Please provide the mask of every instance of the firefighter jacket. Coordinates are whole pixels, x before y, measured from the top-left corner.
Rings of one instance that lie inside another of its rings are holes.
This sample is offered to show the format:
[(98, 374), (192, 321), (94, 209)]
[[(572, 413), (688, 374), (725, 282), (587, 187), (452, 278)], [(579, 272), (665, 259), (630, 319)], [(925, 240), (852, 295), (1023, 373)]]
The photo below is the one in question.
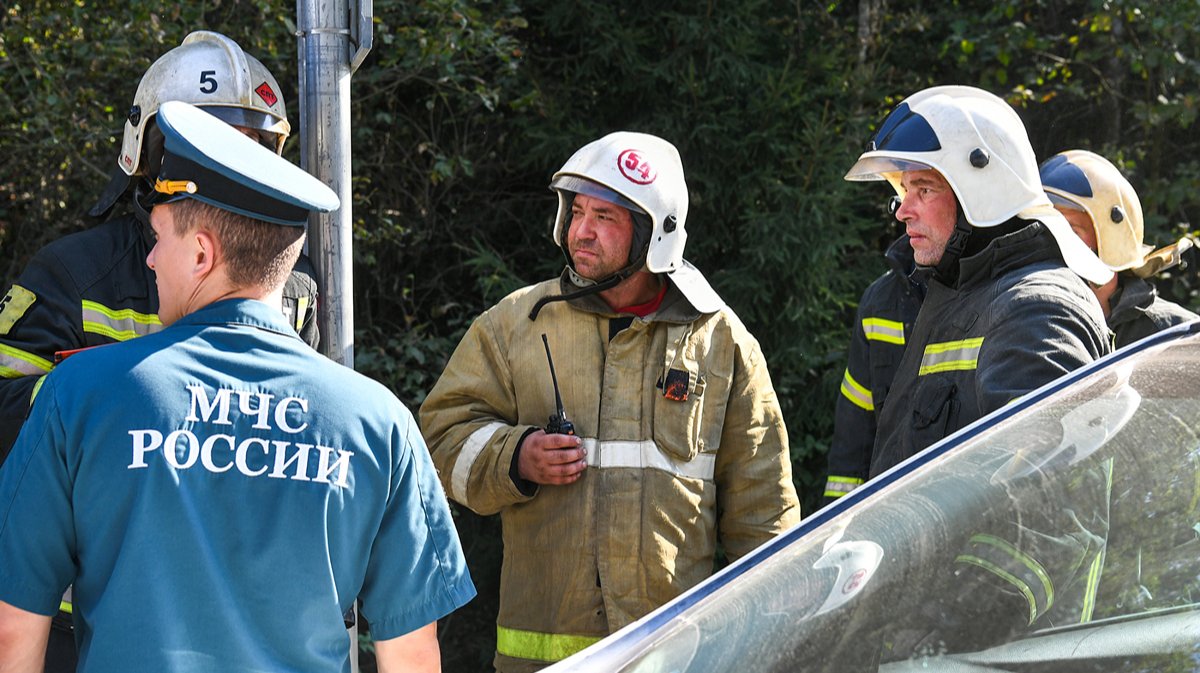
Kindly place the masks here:
[(835, 408), (834, 436), (828, 456), (828, 477), (824, 493), (826, 504), (861, 485), (868, 476), (878, 414), (882, 408), (914, 324), (925, 290), (922, 278), (914, 273), (913, 251), (905, 234), (890, 245), (885, 255), (890, 269), (871, 284), (861, 296), (852, 330), (848, 361)]
[(1159, 297), (1153, 285), (1146, 280), (1127, 274), (1118, 275), (1118, 288), (1110, 298), (1110, 310), (1108, 324), (1115, 334), (1115, 347), (1120, 348), (1171, 326), (1194, 320), (1200, 316), (1176, 304)]
[[(671, 282), (658, 310), (645, 318), (616, 314), (596, 295), (545, 305), (535, 321), (528, 316), (537, 299), (574, 288), (565, 276), (514, 292), (474, 321), (420, 410), (422, 427), (449, 497), (481, 514), (501, 513), (504, 551), (495, 665), (501, 672), (535, 670), (578, 651), (672, 599), (712, 574), (718, 542), (733, 560), (798, 522), (801, 513), (792, 481), (787, 431), (759, 344), (729, 308), (701, 314)], [(513, 480), (515, 452), (525, 435), (543, 426), (557, 407), (541, 335), (547, 335), (565, 410), (588, 454), (584, 476), (570, 485), (523, 488)]]
[(978, 253), (960, 260), (958, 281), (950, 287), (931, 277), (925, 298), (881, 416), (869, 475), (875, 476), (1007, 403), (1111, 351), (1111, 340), (1099, 304), (1086, 283), (1065, 266), (1051, 233), (1037, 221), (996, 239)]
[[(152, 232), (132, 215), (118, 216), (92, 228), (58, 239), (38, 251), (0, 302), (0, 465), (9, 451), (26, 416), (43, 376), (54, 367), (56, 353), (132, 339), (161, 330), (154, 273), (144, 262), (154, 242)], [(316, 284), (306, 259), (294, 271), (285, 288), (285, 314), (314, 348), (318, 339), (315, 316)]]

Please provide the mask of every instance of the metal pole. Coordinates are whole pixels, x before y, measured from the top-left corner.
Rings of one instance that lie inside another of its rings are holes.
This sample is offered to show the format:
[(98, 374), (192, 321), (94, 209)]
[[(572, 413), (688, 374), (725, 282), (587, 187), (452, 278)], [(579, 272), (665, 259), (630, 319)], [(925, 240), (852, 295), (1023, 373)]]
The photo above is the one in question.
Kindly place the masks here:
[(352, 255), (352, 215), (350, 157), (350, 77), (371, 47), (373, 0), (297, 0), (297, 19), (300, 84), (300, 117), (302, 166), (331, 187), (343, 204), (337, 212), (309, 216), (308, 250), (320, 282), (320, 308), (318, 315), (322, 352), (333, 360), (351, 368), (354, 362)]
[[(316, 270), (320, 287), (318, 324), (321, 335), (321, 350), (327, 357), (350, 368), (354, 367), (352, 253), (352, 226), (350, 107), (350, 78), (371, 48), (373, 0), (297, 0), (297, 28), (299, 65), (301, 161), (303, 167), (332, 188), (341, 200), (341, 208), (333, 213), (310, 215), (308, 231), (308, 253)], [(352, 673), (358, 673), (357, 624), (348, 629)]]

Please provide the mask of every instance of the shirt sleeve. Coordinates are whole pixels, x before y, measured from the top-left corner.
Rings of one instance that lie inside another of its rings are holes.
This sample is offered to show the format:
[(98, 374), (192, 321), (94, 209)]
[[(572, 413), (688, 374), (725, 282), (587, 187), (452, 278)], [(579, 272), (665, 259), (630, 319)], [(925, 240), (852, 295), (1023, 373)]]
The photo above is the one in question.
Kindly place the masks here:
[(362, 593), (363, 613), (371, 625), (372, 636), (379, 641), (395, 638), (435, 621), (468, 602), (476, 593), (447, 503), (425, 445), (409, 415), (408, 421), (396, 434), (400, 455), (393, 474), (392, 490), (371, 555)]
[(0, 475), (0, 599), (21, 609), (45, 615), (56, 614), (64, 589), (74, 580), (75, 529), (71, 501), (73, 478), (70, 460), (66, 453), (68, 442), (53, 390), (53, 379), (49, 378)]

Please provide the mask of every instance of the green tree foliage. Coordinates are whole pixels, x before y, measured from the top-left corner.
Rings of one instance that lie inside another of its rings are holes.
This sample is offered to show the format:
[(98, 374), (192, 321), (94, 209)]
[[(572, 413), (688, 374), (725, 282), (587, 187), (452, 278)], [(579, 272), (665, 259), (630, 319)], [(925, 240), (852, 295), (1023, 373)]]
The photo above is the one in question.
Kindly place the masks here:
[[(612, 130), (659, 133), (680, 147), (691, 193), (687, 253), (761, 340), (787, 417), (798, 485), (809, 512), (818, 500), (850, 322), (859, 293), (884, 267), (880, 253), (898, 231), (883, 210), (888, 187), (841, 180), (881, 118), (898, 100), (927, 85), (955, 83), (979, 85), (1008, 99), (1025, 119), (1039, 157), (1077, 146), (1116, 160), (1139, 190), (1147, 215), (1147, 242), (1163, 244), (1192, 229), (1200, 201), (1200, 142), (1194, 132), (1200, 86), (1200, 5), (1193, 2), (1150, 3), (1131, 0), (1004, 0), (793, 2), (778, 0), (634, 2), (630, 0), (375, 0), (375, 48), (352, 82), (357, 366), (392, 387), (410, 405), (420, 404), (470, 320), (509, 291), (558, 273), (563, 258), (548, 237), (556, 201), (547, 187), (551, 175), (577, 147)], [(15, 0), (0, 17), (0, 272), (10, 282), (38, 246), (87, 224), (82, 217), (115, 165), (122, 125), (141, 72), (191, 30), (208, 27), (232, 36), (276, 73), (298, 127), (293, 5), (263, 0), (213, 0), (164, 6), (103, 0)], [(443, 626), (450, 670), (480, 670), (490, 661), (492, 623), (499, 546), (496, 522), (461, 512), (458, 520), (482, 592), (472, 609)], [(1189, 270), (1164, 279), (1159, 289), (1195, 307), (1196, 282)]]

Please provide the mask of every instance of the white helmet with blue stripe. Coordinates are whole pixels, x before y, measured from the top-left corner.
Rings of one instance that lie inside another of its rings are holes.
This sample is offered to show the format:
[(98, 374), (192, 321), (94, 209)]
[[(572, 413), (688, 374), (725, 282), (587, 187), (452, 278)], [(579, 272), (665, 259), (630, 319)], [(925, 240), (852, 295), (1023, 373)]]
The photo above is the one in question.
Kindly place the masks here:
[(1113, 274), (1079, 239), (1059, 212), (1054, 209), (1040, 182), (1037, 162), (1022, 121), (1010, 105), (998, 97), (978, 88), (963, 86), (939, 86), (919, 91), (903, 101), (889, 114), (845, 178), (852, 181), (887, 180), (902, 199), (906, 193), (900, 182), (903, 171), (936, 169), (953, 189), (964, 218), (972, 228), (996, 227), (1015, 217), (1042, 222), (1052, 233), (1068, 267), (1091, 283), (1104, 284)]

